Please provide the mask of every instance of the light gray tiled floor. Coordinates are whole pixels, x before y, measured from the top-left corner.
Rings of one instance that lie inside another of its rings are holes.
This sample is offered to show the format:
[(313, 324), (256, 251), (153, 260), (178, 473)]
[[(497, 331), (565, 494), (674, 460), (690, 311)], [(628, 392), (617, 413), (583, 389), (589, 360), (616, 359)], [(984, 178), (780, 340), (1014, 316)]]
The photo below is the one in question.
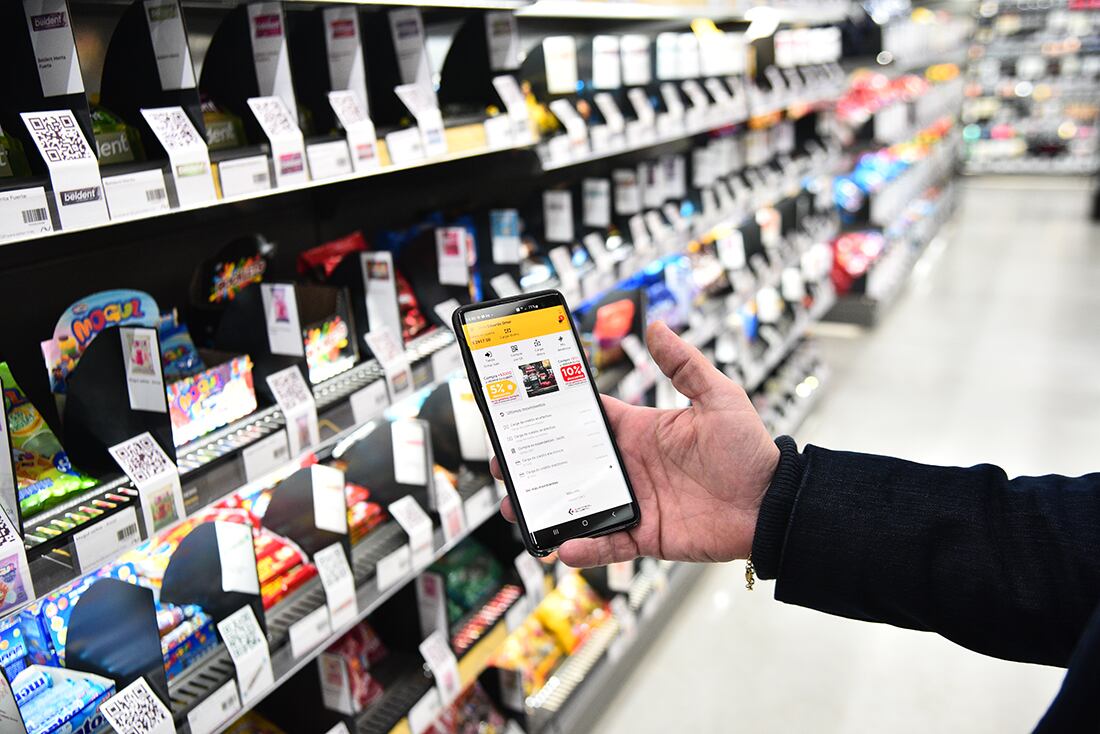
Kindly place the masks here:
[[(1097, 470), (1096, 445), (1100, 430), (1100, 228), (1087, 223), (1088, 189), (1080, 179), (967, 179), (960, 209), (939, 246), (930, 248), (901, 300), (874, 331), (851, 339), (822, 338), (822, 348), (834, 370), (828, 394), (798, 436), (799, 440), (836, 448), (895, 454), (920, 461), (948, 464), (999, 463), (1011, 474), (1056, 472), (1074, 474)], [(973, 653), (933, 635), (839, 619), (773, 601), (771, 584), (759, 584), (753, 594), (744, 591), (742, 563), (711, 567), (642, 662), (610, 701), (595, 730), (602, 733), (733, 732), (958, 732), (1000, 734), (1029, 731), (1059, 687), (1061, 670), (1002, 662)]]

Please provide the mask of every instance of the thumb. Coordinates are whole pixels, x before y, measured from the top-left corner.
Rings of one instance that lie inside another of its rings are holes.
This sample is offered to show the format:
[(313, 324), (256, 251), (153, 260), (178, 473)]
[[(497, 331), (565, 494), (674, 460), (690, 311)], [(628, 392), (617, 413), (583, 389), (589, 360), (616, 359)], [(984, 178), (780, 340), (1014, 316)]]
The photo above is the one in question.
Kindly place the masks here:
[(728, 379), (707, 360), (700, 351), (680, 338), (664, 322), (654, 322), (647, 330), (647, 343), (651, 354), (660, 369), (671, 381), (676, 390), (693, 402), (704, 406), (713, 401), (720, 387), (728, 385)]

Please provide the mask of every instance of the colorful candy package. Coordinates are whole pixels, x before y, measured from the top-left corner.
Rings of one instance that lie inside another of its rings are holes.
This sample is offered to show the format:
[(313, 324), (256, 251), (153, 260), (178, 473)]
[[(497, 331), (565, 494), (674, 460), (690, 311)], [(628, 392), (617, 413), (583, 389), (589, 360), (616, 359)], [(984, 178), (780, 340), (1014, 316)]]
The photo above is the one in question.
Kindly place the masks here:
[(50, 377), (51, 389), (55, 394), (65, 394), (67, 377), (75, 367), (88, 345), (101, 331), (110, 326), (139, 326), (156, 327), (160, 319), (159, 310), (155, 300), (148, 294), (137, 290), (120, 289), (94, 293), (74, 303), (62, 314), (55, 327), (53, 338), (42, 342), (41, 346)]
[(94, 486), (96, 481), (73, 468), (66, 453), (40, 413), (15, 381), (7, 364), (0, 362), (0, 383), (3, 389), (4, 403), (12, 445), (13, 461), (16, 476), (20, 509), (24, 519), (58, 503), (68, 496)]

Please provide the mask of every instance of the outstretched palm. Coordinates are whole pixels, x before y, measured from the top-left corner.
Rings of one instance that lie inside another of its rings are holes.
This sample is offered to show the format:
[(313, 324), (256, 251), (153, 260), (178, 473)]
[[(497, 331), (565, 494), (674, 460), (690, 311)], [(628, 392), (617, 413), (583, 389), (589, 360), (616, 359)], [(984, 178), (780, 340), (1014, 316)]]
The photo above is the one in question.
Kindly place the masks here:
[[(760, 503), (777, 465), (779, 453), (743, 390), (715, 369), (698, 351), (680, 339), (663, 324), (653, 324), (646, 337), (654, 359), (679, 392), (693, 401), (691, 407), (675, 410), (635, 407), (605, 396), (604, 404), (640, 506), (641, 522), (632, 530), (603, 537), (568, 541), (560, 548), (559, 557), (571, 566), (592, 566), (644, 556), (691, 561), (725, 561), (748, 555)], [(507, 500), (501, 510), (509, 520), (515, 519)]]

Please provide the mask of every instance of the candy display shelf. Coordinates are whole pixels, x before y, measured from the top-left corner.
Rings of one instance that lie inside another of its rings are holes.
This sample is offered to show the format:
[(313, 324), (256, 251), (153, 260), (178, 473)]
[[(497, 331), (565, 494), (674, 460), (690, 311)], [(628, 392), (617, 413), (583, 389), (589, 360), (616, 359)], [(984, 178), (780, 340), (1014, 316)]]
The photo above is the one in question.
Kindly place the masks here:
[(642, 2), (624, 2), (616, 0), (538, 0), (517, 11), (517, 16), (533, 18), (584, 18), (618, 20), (674, 20), (689, 21), (700, 17), (718, 22), (748, 19), (767, 13), (779, 22), (808, 24), (822, 24), (842, 21), (846, 15), (848, 4), (831, 0), (823, 2), (770, 3), (766, 6), (752, 0), (739, 0), (727, 2), (669, 4)]
[(563, 734), (589, 730), (609, 697), (618, 689), (668, 623), (674, 613), (704, 572), (703, 565), (647, 561), (638, 575), (629, 596), (629, 611), (624, 618), (613, 618), (612, 624), (603, 626), (559, 668), (543, 688), (528, 700), (527, 731), (533, 734)]
[(1100, 154), (1056, 157), (1026, 155), (1008, 158), (972, 158), (966, 161), (963, 169), (965, 173), (974, 175), (983, 174), (1066, 175), (1091, 175), (1100, 169)]
[(910, 224), (899, 233), (888, 237), (884, 253), (871, 267), (866, 277), (865, 293), (847, 294), (841, 297), (825, 317), (827, 321), (836, 321), (870, 327), (874, 325), (895, 301), (907, 285), (914, 266), (953, 211), (957, 203), (957, 192), (954, 186), (949, 184), (938, 194), (933, 208), (918, 221)]
[(474, 158), (530, 149), (534, 143), (521, 144), (494, 148), (488, 147), (472, 149), (400, 164), (391, 163), (375, 170), (323, 178), (292, 186), (275, 187), (262, 191), (244, 195), (224, 198), (194, 206), (183, 206), (167, 211), (111, 220), (91, 227), (60, 229), (27, 237), (16, 238), (0, 241), (0, 246), (60, 237), (68, 234), (154, 220), (166, 227), (172, 226), (173, 218), (189, 212), (198, 212), (220, 207), (229, 207), (246, 202), (264, 200), (288, 194), (382, 177), (403, 172), (429, 168)]
[(560, 170), (622, 155), (634, 153), (678, 142), (724, 128), (744, 124), (752, 118), (772, 117), (767, 126), (771, 126), (785, 117), (798, 118), (809, 109), (831, 104), (836, 98), (821, 98), (793, 103), (782, 107), (736, 114), (718, 115), (699, 123), (691, 125), (679, 121), (674, 129), (665, 133), (654, 131), (644, 140), (632, 145), (620, 136), (619, 141), (612, 141), (597, 150), (590, 148), (584, 152), (566, 155), (556, 155), (552, 152), (550, 140), (536, 146), (543, 171)]
[[(359, 611), (355, 618), (338, 627), (316, 644), (295, 656), (290, 640), (290, 628), (325, 606), (325, 596), (319, 580), (312, 580), (267, 612), (268, 639), (275, 681), (258, 695), (251, 705), (259, 703), (360, 621), (379, 608), (396, 593), (418, 576), (423, 568), (410, 568), (382, 589), (375, 572), (379, 562), (407, 547), (407, 537), (394, 521), (373, 530), (352, 552), (352, 567), (356, 582), (356, 598)], [(188, 717), (205, 701), (212, 700), (223, 687), (234, 685), (233, 668), (224, 646), (219, 645), (207, 658), (170, 685), (172, 706), (178, 733), (185, 734), (191, 731)], [(495, 514), (498, 500), (495, 487), (471, 481), (457, 487), (464, 501), (467, 524), (466, 530), (448, 541), (438, 527), (434, 529), (431, 562), (437, 561), (483, 523)], [(239, 707), (226, 713), (224, 723), (215, 730), (220, 732), (242, 711)], [(483, 502), (486, 492), (492, 496), (492, 502)]]

